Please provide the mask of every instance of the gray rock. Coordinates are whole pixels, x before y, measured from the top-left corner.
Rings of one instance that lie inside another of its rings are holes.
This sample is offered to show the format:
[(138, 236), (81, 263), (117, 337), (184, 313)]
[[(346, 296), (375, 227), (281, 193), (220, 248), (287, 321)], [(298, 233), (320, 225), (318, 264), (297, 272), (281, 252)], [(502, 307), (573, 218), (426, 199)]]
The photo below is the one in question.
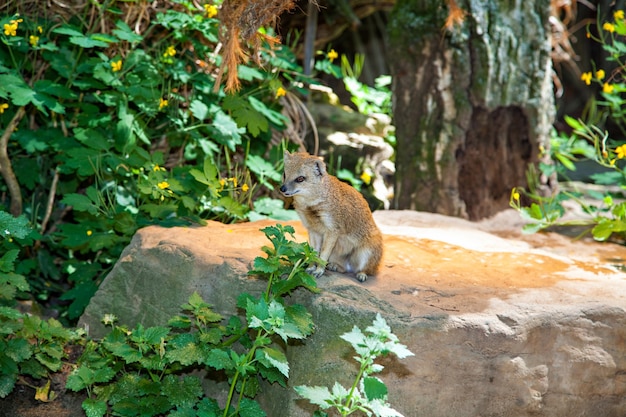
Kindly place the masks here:
[[(310, 416), (315, 408), (297, 396), (291, 387), (304, 384), (330, 386), (336, 381), (348, 387), (358, 370), (351, 347), (338, 337), (356, 325), (364, 329), (380, 312), (402, 342), (416, 355), (399, 361), (394, 356), (380, 359), (385, 368), (381, 376), (389, 388), (389, 403), (406, 417), (545, 416), (625, 416), (626, 407), (626, 279), (614, 265), (625, 263), (626, 247), (573, 240), (558, 234), (521, 235), (517, 216), (508, 212), (482, 223), (470, 223), (460, 219), (431, 214), (393, 211), (374, 214), (385, 235), (385, 261), (379, 276), (360, 285), (351, 275), (325, 274), (317, 283), (323, 290), (318, 296), (304, 291), (295, 292), (291, 301), (305, 304), (313, 316), (317, 331), (306, 341), (286, 347), (290, 368), (289, 389), (268, 385), (258, 398), (269, 416)], [(141, 321), (145, 326), (163, 324), (195, 290), (222, 315), (234, 314), (235, 299), (240, 292), (259, 293), (265, 285), (245, 274), (267, 240), (259, 230), (273, 221), (234, 225), (209, 223), (207, 227), (166, 229), (152, 226), (139, 231), (91, 302), (80, 322), (96, 337), (103, 335), (100, 319), (105, 313), (113, 313), (130, 326)], [(297, 240), (306, 240), (305, 230), (297, 223)]]

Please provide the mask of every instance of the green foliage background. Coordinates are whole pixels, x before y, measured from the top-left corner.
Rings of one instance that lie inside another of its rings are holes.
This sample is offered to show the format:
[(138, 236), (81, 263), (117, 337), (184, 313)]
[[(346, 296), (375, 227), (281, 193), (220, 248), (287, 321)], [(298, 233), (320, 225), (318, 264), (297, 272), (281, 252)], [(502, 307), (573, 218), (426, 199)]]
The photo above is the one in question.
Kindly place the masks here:
[[(251, 211), (253, 198), (259, 202), (256, 218), (280, 207), (263, 198), (280, 178), (278, 170), (280, 149), (271, 145), (272, 133), (281, 131), (287, 125), (277, 93), (285, 72), (299, 74), (292, 52), (286, 46), (260, 50), (260, 65), (240, 66), (238, 74), (243, 88), (236, 94), (226, 95), (214, 79), (222, 59), (216, 51), (219, 40), (220, 21), (216, 2), (201, 9), (186, 1), (166, 1), (157, 9), (138, 2), (93, 3), (78, 13), (67, 15), (45, 6), (31, 10), (10, 10), (0, 17), (0, 118), (8, 160), (15, 174), (18, 194), (7, 181), (0, 182), (0, 209), (24, 215), (35, 231), (27, 237), (2, 240), (1, 250), (17, 253), (16, 272), (27, 277), (39, 304), (57, 311), (62, 321), (70, 323), (77, 319), (137, 228), (150, 224), (176, 225), (213, 219), (225, 222), (244, 221)], [(20, 196), (23, 202), (17, 210), (12, 206)]]

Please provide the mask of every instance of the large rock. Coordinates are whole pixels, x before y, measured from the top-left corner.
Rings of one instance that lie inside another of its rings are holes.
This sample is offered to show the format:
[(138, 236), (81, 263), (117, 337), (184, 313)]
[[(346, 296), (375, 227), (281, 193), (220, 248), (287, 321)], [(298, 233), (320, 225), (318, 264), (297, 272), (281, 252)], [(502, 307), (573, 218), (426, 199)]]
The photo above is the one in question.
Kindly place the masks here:
[[(347, 387), (358, 370), (350, 347), (337, 336), (357, 325), (364, 329), (379, 311), (402, 341), (416, 354), (406, 359), (384, 358), (385, 371), (380, 375), (389, 387), (391, 405), (407, 417), (542, 416), (625, 416), (626, 408), (626, 281), (615, 265), (624, 265), (626, 247), (575, 240), (553, 233), (521, 236), (515, 213), (505, 213), (486, 223), (474, 224), (460, 219), (414, 212), (378, 212), (374, 215), (385, 235), (385, 261), (379, 276), (362, 284), (349, 275), (325, 274), (317, 283), (323, 290), (318, 296), (301, 290), (293, 298), (309, 307), (316, 324), (316, 333), (302, 344), (286, 348), (291, 368), (289, 387), (303, 384), (331, 386), (336, 380)], [(115, 314), (126, 324), (162, 325), (196, 290), (219, 312), (233, 314), (236, 297), (241, 291), (262, 291), (263, 284), (245, 275), (254, 257), (262, 254), (260, 247), (269, 243), (259, 230), (273, 221), (235, 225), (209, 223), (207, 227), (166, 229), (152, 226), (139, 231), (86, 310), (82, 320), (94, 337), (104, 334), (99, 320), (106, 312)], [(259, 398), (269, 416), (311, 416), (313, 408), (292, 390), (270, 385)], [(297, 230), (296, 238), (305, 240), (305, 231), (299, 223), (293, 223)]]

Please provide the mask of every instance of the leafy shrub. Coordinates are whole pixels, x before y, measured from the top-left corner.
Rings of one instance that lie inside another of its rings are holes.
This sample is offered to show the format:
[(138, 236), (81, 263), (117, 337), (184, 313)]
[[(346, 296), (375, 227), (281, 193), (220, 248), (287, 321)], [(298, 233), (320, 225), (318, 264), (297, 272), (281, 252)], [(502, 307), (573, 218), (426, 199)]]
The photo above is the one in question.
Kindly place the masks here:
[[(0, 16), (0, 75), (0, 125), (5, 126), (1, 143), (10, 159), (0, 162), (5, 183), (0, 184), (0, 193), (10, 196), (10, 209), (15, 216), (24, 212), (36, 230), (30, 250), (20, 250), (18, 272), (28, 277), (34, 294), (44, 303), (60, 296), (62, 317), (70, 322), (77, 318), (138, 227), (150, 224), (172, 225), (213, 219), (226, 222), (245, 220), (252, 207), (252, 195), (267, 194), (254, 184), (271, 189), (280, 176), (276, 168), (281, 150), (270, 151), (272, 131), (284, 129), (287, 122), (276, 91), (281, 84), (277, 77), (284, 71), (297, 72), (291, 51), (283, 47), (258, 52), (265, 71), (258, 70), (256, 65), (240, 65), (241, 92), (227, 96), (218, 86), (215, 78), (222, 59), (216, 52), (220, 23), (219, 9), (213, 4), (197, 10), (191, 3), (172, 1), (160, 9), (146, 8), (147, 18), (136, 3), (93, 4), (80, 13), (59, 21), (48, 18), (55, 13), (36, 12)], [(121, 15), (136, 17), (136, 22), (121, 19)]]
[[(510, 201), (511, 206), (519, 211), (529, 222), (523, 230), (531, 232), (557, 225), (569, 225), (586, 226), (596, 240), (602, 241), (613, 238), (623, 241), (626, 237), (626, 202), (623, 197), (626, 186), (626, 139), (626, 114), (624, 110), (626, 103), (626, 85), (624, 57), (626, 49), (626, 23), (623, 10), (616, 10), (611, 21), (598, 22), (598, 36), (594, 37), (588, 27), (588, 35), (596, 40), (607, 53), (609, 62), (615, 62), (615, 69), (608, 73), (602, 68), (581, 74), (581, 81), (588, 85), (597, 84), (601, 90), (599, 99), (594, 99), (590, 105), (586, 120), (566, 117), (566, 121), (573, 131), (571, 135), (553, 135), (551, 155), (556, 163), (555, 167), (539, 166), (546, 175), (553, 174), (555, 169), (563, 175), (569, 170), (576, 170), (575, 161), (588, 159), (595, 162), (600, 169), (590, 177), (592, 181), (601, 187), (584, 191), (574, 189), (562, 190), (556, 195), (545, 197), (536, 188), (535, 174), (530, 170), (529, 190), (513, 189)], [(582, 219), (568, 220), (563, 218), (566, 212), (563, 203), (569, 200), (576, 202), (589, 217)], [(610, 123), (615, 129), (618, 137), (611, 137), (605, 126)]]

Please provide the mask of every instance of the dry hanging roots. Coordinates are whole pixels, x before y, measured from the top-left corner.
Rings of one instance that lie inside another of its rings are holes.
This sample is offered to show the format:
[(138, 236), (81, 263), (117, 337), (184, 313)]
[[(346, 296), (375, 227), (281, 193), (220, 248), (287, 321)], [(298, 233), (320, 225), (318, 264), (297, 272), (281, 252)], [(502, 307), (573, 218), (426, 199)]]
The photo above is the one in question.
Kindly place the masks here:
[(215, 90), (219, 89), (224, 71), (228, 72), (225, 87), (226, 92), (238, 91), (240, 84), (237, 74), (237, 66), (247, 60), (248, 56), (245, 51), (242, 42), (250, 46), (256, 59), (263, 39), (272, 45), (279, 43), (279, 39), (258, 33), (259, 28), (265, 26), (274, 27), (280, 14), (295, 8), (295, 2), (291, 0), (225, 0), (220, 11), (221, 22), (223, 22), (223, 28), (219, 35), (224, 48), (222, 55), (223, 60), (216, 79)]

